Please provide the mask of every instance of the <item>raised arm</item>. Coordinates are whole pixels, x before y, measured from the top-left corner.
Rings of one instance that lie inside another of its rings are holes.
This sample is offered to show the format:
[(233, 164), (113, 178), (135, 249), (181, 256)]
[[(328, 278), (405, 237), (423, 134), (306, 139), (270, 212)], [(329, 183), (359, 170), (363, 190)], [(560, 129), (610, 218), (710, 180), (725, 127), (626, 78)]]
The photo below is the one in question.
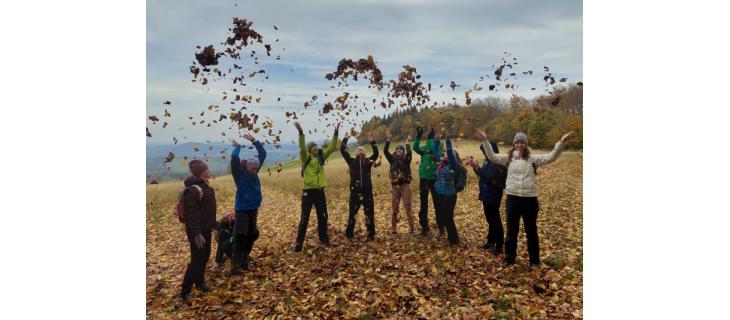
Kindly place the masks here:
[(267, 154), (262, 144), (251, 135), (247, 134), (243, 136), (245, 138), (252, 142), (257, 151), (258, 156), (259, 164), (257, 171), (258, 172), (263, 166), (263, 164), (265, 160)]
[(390, 132), (387, 132), (386, 139), (384, 146), (384, 153), (386, 158), (389, 163), (391, 163), (395, 160), (394, 159), (393, 155), (389, 152), (389, 148), (391, 139), (392, 136)]
[(337, 123), (331, 142), (326, 150), (324, 151), (323, 158), (325, 160), (335, 151), (337, 146), (337, 142), (339, 141), (338, 137), (338, 133), (340, 125), (340, 123)]
[(368, 158), (373, 162), (374, 162), (378, 159), (379, 153), (379, 152), (376, 141), (373, 139), (372, 138), (370, 142), (373, 152), (373, 154)]
[(476, 130), (479, 135), (483, 141), (482, 148), (488, 160), (501, 165), (506, 166), (509, 159), (507, 154), (495, 154), (493, 150), (485, 132), (477, 128)]
[(344, 159), (348, 165), (349, 165), (352, 158), (351, 157), (347, 149), (347, 144), (349, 137), (349, 133), (346, 133), (344, 137), (340, 146), (340, 151)]
[(306, 150), (305, 142), (305, 138), (303, 130), (300, 125), (299, 122), (295, 122), (294, 124), (297, 129), (299, 134), (298, 136), (298, 140), (300, 151), (300, 157), (301, 161), (305, 161), (307, 158), (308, 150)]
[(410, 143), (411, 136), (409, 134), (408, 137), (407, 136), (405, 144), (406, 150), (406, 158), (408, 163), (410, 163), (412, 159), (412, 151)]
[(440, 161), (441, 155), (442, 157), (441, 150), (441, 146), (440, 141), (439, 139), (435, 139), (433, 142), (433, 154), (437, 161), (437, 162)]
[(458, 162), (452, 147), (452, 143), (449, 137), (447, 136), (446, 140), (447, 158), (448, 156), (449, 165), (453, 171), (458, 169)]
[(420, 147), (420, 140), (422, 136), (423, 132), (423, 128), (421, 127), (417, 127), (417, 133), (416, 138), (413, 143), (413, 149), (417, 154), (422, 155), (423, 155), (424, 152), (423, 151)]
[(573, 134), (573, 130), (563, 135), (559, 141), (555, 145), (553, 149), (550, 153), (541, 155), (531, 156), (533, 162), (536, 166), (540, 166), (548, 164), (554, 162), (559, 157), (562, 151), (565, 141)]
[(231, 154), (231, 172), (235, 182), (237, 183), (237, 178), (241, 175), (242, 171), (241, 165), (240, 162), (240, 155), (241, 145), (234, 139), (233, 138), (232, 143), (234, 147)]

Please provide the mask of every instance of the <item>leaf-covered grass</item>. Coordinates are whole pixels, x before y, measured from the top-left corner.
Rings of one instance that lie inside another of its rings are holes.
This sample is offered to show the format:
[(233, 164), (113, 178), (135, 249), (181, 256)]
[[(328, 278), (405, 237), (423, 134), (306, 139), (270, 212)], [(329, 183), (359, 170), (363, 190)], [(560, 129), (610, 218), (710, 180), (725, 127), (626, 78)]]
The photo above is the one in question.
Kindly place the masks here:
[[(578, 153), (567, 151), (553, 164), (539, 169), (540, 209), (538, 224), (543, 265), (539, 270), (529, 271), (524, 233), (521, 228), (517, 264), (507, 268), (500, 267), (498, 258), (479, 248), (486, 237), (487, 226), (478, 196), (476, 178), (470, 169), (466, 191), (460, 193), (455, 212), (455, 221), (463, 244), (454, 248), (436, 235), (425, 237), (409, 234), (405, 213), (401, 210), (398, 235), (390, 235), (390, 189), (387, 178), (387, 161), (373, 171), (377, 241), (366, 243), (362, 209), (357, 218), (355, 241), (350, 242), (344, 236), (348, 207), (348, 177), (344, 160), (332, 157), (326, 167), (329, 232), (334, 247), (323, 247), (318, 243), (315, 212), (311, 214), (304, 252), (292, 252), (300, 215), (301, 180), (298, 165), (270, 175), (261, 172), (265, 200), (259, 214), (260, 237), (253, 248), (251, 271), (239, 276), (229, 276), (230, 265), (226, 263), (222, 271), (214, 270), (212, 257), (205, 277), (217, 288), (209, 295), (194, 291), (195, 303), (191, 306), (184, 305), (179, 298), (180, 282), (189, 257), (188, 245), (182, 227), (172, 215), (171, 208), (182, 182), (172, 182), (147, 186), (147, 316), (153, 319), (179, 319), (202, 318), (212, 319), (271, 318), (379, 318), (507, 319), (522, 318), (551, 319), (573, 319), (582, 317), (582, 158)], [(218, 177), (213, 181), (219, 204), (218, 217), (233, 209), (235, 190), (230, 177)], [(460, 140), (457, 144), (462, 156), (472, 155), (482, 160), (477, 142)], [(413, 207), (416, 217), (419, 205), (417, 177), (413, 183)], [(433, 208), (429, 205), (429, 220), (432, 230), (436, 230)], [(413, 169), (416, 174), (418, 156), (414, 155)], [(504, 204), (501, 209), (504, 224)]]

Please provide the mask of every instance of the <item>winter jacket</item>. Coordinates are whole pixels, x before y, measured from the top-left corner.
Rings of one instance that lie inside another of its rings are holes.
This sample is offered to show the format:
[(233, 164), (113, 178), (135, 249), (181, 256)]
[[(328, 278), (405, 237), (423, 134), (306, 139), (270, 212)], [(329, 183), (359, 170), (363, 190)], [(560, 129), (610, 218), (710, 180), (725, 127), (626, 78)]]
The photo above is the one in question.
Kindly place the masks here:
[(305, 143), (305, 138), (303, 134), (299, 134), (300, 157), (303, 168), (303, 190), (314, 189), (320, 189), (326, 187), (327, 185), (324, 166), (324, 161), (336, 150), (338, 139), (338, 135), (336, 131), (331, 141), (326, 150), (320, 150), (322, 163), (317, 159), (319, 158), (317, 154), (309, 152), (306, 148)]
[[(479, 200), (491, 204), (500, 205), (507, 176), (507, 170), (505, 167), (492, 162), (487, 159), (482, 166), (474, 169), (475, 174), (479, 177)], [(497, 145), (490, 141), (492, 149), (495, 153), (499, 152)]]
[(348, 138), (344, 138), (340, 146), (340, 151), (349, 168), (350, 178), (350, 190), (372, 190), (371, 173), (371, 169), (379, 155), (377, 145), (375, 141), (371, 141), (373, 153), (370, 157), (358, 157), (352, 158), (347, 149), (347, 144)]
[(409, 184), (412, 179), (411, 167), (410, 166), (412, 159), (411, 145), (405, 144), (406, 152), (401, 157), (397, 157), (389, 152), (390, 141), (386, 141), (384, 147), (384, 153), (386, 158), (390, 165), (390, 172), (389, 170), (391, 185), (400, 185)]
[(216, 225), (216, 211), (217, 207), (215, 193), (214, 189), (207, 184), (203, 179), (193, 175), (191, 175), (184, 180), (185, 187), (196, 185), (200, 187), (203, 192), (203, 197), (199, 198), (198, 192), (196, 188), (189, 188), (184, 196), (184, 203), (183, 203), (185, 215), (185, 227), (194, 235), (201, 234), (203, 230), (209, 231)]
[(260, 181), (258, 176), (258, 172), (263, 164), (266, 157), (266, 152), (259, 140), (252, 143), (257, 151), (258, 155), (259, 167), (255, 173), (251, 174), (241, 165), (239, 156), (241, 148), (240, 144), (232, 150), (231, 159), (231, 172), (236, 186), (235, 207), (235, 211), (256, 210), (261, 206), (262, 200), (262, 193)]
[(533, 164), (537, 167), (551, 163), (557, 159), (562, 151), (562, 144), (558, 141), (551, 152), (547, 154), (537, 155), (532, 155), (527, 159), (520, 159), (518, 151), (514, 151), (512, 159), (510, 162), (507, 154), (495, 154), (486, 142), (482, 145), (489, 160), (501, 165), (507, 166), (507, 174), (505, 191), (509, 195), (521, 197), (538, 197), (538, 188), (535, 171)]
[[(436, 194), (443, 196), (452, 196), (458, 194), (455, 187), (456, 177), (456, 171), (458, 168), (459, 164), (453, 151), (451, 140), (447, 138), (446, 143), (448, 163), (441, 170), (436, 172), (436, 181), (435, 186)], [(441, 157), (441, 147), (440, 142), (437, 138), (433, 145), (433, 153), (439, 160)]]
[(436, 179), (436, 170), (438, 166), (438, 158), (435, 158), (433, 152), (433, 143), (432, 139), (428, 139), (423, 149), (421, 149), (420, 142), (420, 137), (416, 137), (413, 143), (413, 150), (421, 156), (421, 161), (419, 165), (419, 179), (434, 180)]

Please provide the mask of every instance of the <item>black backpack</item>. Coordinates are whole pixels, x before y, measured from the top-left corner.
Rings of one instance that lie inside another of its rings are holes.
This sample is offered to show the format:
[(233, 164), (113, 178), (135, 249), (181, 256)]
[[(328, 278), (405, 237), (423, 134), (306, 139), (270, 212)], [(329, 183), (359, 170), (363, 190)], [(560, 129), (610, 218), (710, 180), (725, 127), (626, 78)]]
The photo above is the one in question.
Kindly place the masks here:
[[(304, 177), (304, 172), (306, 168), (311, 161), (312, 159), (311, 154), (308, 153), (308, 157), (303, 165), (300, 173), (301, 177)], [(318, 161), (320, 165), (321, 166), (325, 165), (325, 162), (322, 155), (323, 151), (322, 149), (318, 149), (317, 156)]]
[(459, 165), (456, 171), (456, 173), (455, 188), (457, 192), (460, 192), (464, 190), (467, 183), (467, 175), (466, 170), (463, 165)]
[(182, 189), (178, 194), (177, 201), (174, 207), (174, 213), (180, 223), (185, 223), (185, 209), (184, 205), (185, 199), (193, 190), (198, 194), (198, 201), (202, 201), (203, 195), (203, 191), (201, 187), (197, 185), (192, 185)]

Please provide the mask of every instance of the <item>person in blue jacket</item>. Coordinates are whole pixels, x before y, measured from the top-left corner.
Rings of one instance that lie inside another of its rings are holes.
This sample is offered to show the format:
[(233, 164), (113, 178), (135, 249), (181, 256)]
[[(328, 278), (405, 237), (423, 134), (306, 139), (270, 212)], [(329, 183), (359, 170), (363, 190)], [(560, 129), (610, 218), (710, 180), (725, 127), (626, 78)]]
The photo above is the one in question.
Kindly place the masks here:
[[(486, 159), (486, 154), (484, 150), (484, 146), (480, 144), (480, 148), (485, 157), (485, 163), (480, 167), (477, 161), (473, 158), (470, 159), (470, 164), (479, 179), (479, 199), (483, 205), (483, 209), (488, 226), (487, 238), (483, 248), (491, 251), (493, 255), (498, 255), (503, 252), (504, 244), (504, 234), (503, 227), (499, 211), (507, 176), (506, 168)], [(499, 153), (499, 149), (496, 143), (490, 141), (490, 146), (495, 154)]]
[(447, 233), (447, 237), (451, 245), (458, 245), (460, 241), (454, 219), (454, 211), (457, 198), (457, 191), (455, 187), (458, 167), (460, 166), (458, 155), (453, 149), (451, 141), (447, 134), (446, 139), (446, 155), (442, 155), (440, 139), (435, 140), (433, 148), (433, 153), (438, 160), (439, 158), (439, 164), (436, 170), (436, 180), (435, 184), (436, 196), (436, 219), (442, 221), (439, 223), (440, 233), (443, 234), (443, 228)]
[(232, 264), (232, 274), (240, 274), (242, 268), (248, 271), (249, 263), (249, 255), (255, 242), (259, 235), (258, 229), (256, 225), (258, 212), (262, 202), (262, 195), (261, 186), (258, 173), (266, 157), (266, 152), (261, 143), (249, 134), (245, 134), (244, 138), (252, 142), (258, 153), (258, 157), (240, 160), (240, 155), (241, 146), (235, 139), (231, 141), (234, 147), (231, 156), (231, 172), (236, 186), (234, 238)]

